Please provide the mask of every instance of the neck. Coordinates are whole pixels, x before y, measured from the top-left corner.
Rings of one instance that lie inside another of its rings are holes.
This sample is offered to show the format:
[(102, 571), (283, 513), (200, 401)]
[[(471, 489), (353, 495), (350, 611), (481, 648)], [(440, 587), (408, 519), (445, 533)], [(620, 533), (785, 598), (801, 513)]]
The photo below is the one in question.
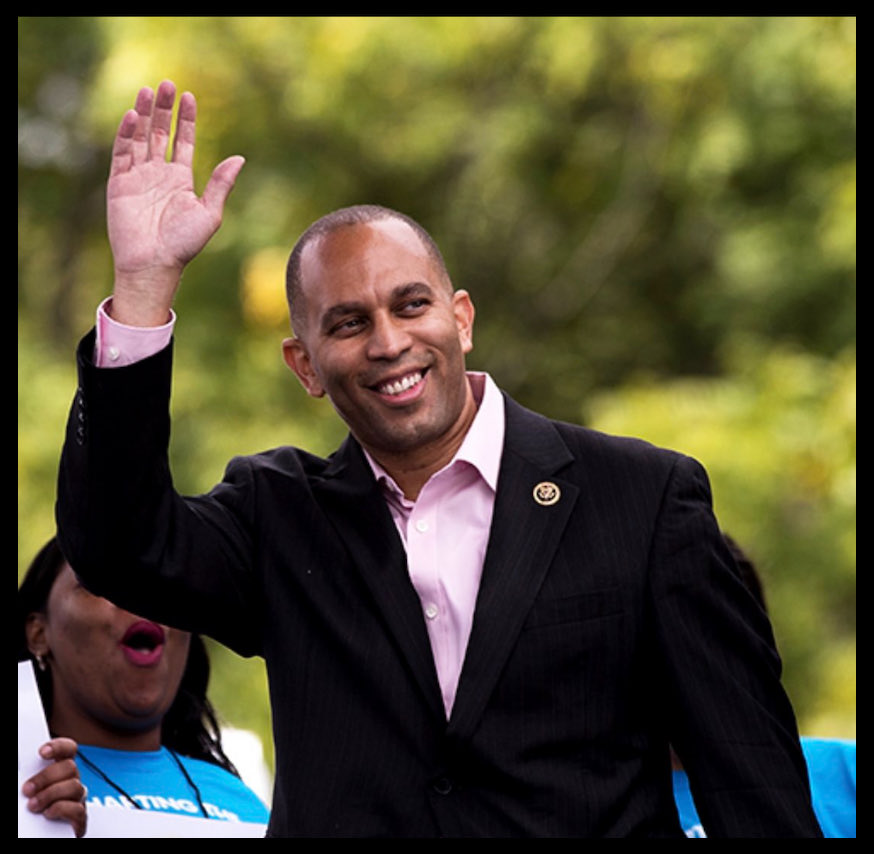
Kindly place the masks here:
[(113, 728), (88, 718), (73, 718), (62, 713), (57, 714), (53, 713), (50, 722), (51, 731), (53, 735), (71, 738), (78, 743), (117, 750), (130, 751), (157, 751), (161, 745), (161, 729), (160, 722), (141, 730)]
[(396, 483), (408, 500), (415, 501), (424, 486), (434, 474), (448, 464), (454, 455), (454, 451), (447, 455), (442, 455), (434, 461), (411, 462), (406, 460), (400, 460), (394, 461), (384, 455), (374, 457)]
[(408, 451), (399, 453), (388, 450), (367, 447), (367, 451), (392, 478), (408, 500), (415, 501), (423, 487), (434, 474), (449, 464), (461, 446), (477, 413), (478, 403), (467, 383), (467, 392), (463, 409), (452, 428), (437, 440), (412, 452)]

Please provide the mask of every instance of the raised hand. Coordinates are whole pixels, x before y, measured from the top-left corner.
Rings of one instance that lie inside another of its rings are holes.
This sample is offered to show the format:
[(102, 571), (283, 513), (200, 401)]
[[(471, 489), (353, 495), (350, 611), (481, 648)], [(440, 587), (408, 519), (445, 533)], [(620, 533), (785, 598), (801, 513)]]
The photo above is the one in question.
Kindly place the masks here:
[(40, 747), (41, 758), (54, 761), (23, 784), (23, 793), (28, 799), (28, 808), (33, 812), (42, 813), (47, 819), (70, 822), (77, 837), (84, 836), (87, 820), (85, 801), (87, 791), (81, 782), (74, 758), (77, 752), (77, 743), (70, 738), (55, 738)]
[(229, 157), (216, 166), (200, 198), (194, 190), (192, 169), (195, 141), (196, 102), (192, 93), (184, 92), (179, 99), (178, 120), (170, 160), (167, 156), (176, 90), (173, 82), (163, 81), (156, 92), (147, 87), (140, 90), (134, 109), (127, 112), (120, 123), (112, 153), (112, 162), (107, 189), (107, 225), (116, 273), (111, 314), (117, 321), (135, 326), (155, 326), (166, 322), (185, 265), (200, 252), (221, 224), (224, 205), (245, 160), (238, 156)]

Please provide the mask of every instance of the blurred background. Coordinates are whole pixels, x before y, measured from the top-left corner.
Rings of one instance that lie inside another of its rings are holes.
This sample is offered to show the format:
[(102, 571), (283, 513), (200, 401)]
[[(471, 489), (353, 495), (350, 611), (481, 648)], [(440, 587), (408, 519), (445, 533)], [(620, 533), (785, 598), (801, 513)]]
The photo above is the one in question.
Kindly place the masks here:
[[(289, 333), (284, 298), (284, 261), (299, 233), (323, 212), (356, 202), (376, 202), (402, 210), (424, 223), (442, 247), (455, 285), (470, 290), (479, 313), (470, 367), (487, 371), (522, 403), (552, 416), (689, 452), (708, 467), (721, 525), (751, 554), (763, 576), (789, 691), (805, 735), (855, 737), (856, 283), (856, 20), (841, 17), (18, 17), (18, 578), (52, 530), (55, 477), (66, 415), (75, 387), (74, 348), (113, 284), (104, 220), (104, 187), (115, 128), (140, 88), (168, 78), (199, 98), (197, 189), (218, 160), (237, 152), (248, 158), (218, 234), (188, 270), (179, 295), (171, 457), (180, 491), (200, 493), (218, 481), (230, 456), (288, 443), (329, 454), (346, 432), (328, 403), (309, 399), (280, 359), (280, 340)], [(213, 646), (212, 698), (227, 725), (259, 734), (269, 766), (273, 759), (263, 664)]]

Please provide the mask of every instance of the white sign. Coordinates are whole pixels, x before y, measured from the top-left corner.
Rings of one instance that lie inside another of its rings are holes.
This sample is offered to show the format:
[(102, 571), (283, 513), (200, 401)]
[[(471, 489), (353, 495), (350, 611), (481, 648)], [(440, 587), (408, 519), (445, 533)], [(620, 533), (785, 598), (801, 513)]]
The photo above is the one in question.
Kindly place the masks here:
[(86, 838), (264, 838), (267, 825), (256, 823), (215, 820), (169, 813), (122, 809), (88, 804), (88, 813)]
[(38, 749), (50, 739), (31, 661), (18, 663), (18, 832), (18, 838), (76, 838), (70, 823), (49, 820), (40, 814), (31, 812), (27, 806), (27, 799), (22, 792), (23, 783), (51, 763), (39, 756)]

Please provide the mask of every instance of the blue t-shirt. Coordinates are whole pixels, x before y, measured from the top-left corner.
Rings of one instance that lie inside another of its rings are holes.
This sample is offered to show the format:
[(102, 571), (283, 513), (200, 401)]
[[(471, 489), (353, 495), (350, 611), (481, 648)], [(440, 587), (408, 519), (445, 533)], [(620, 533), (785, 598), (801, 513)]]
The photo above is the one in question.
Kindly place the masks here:
[[(855, 740), (826, 739), (803, 737), (801, 743), (808, 768), (813, 807), (825, 838), (856, 838), (856, 744)], [(673, 771), (675, 797), (682, 827), (687, 837), (698, 838), (706, 837), (691, 795), (688, 779), (684, 771)]]
[[(87, 803), (116, 808), (137, 809), (131, 800), (135, 801), (141, 809), (235, 822), (268, 823), (269, 811), (257, 795), (239, 778), (219, 766), (205, 761), (182, 756), (178, 757), (199, 792), (206, 814), (201, 811), (196, 792), (167, 748), (163, 747), (157, 751), (121, 751), (80, 744), (77, 762), (82, 783), (88, 788)], [(88, 760), (126, 794), (122, 793), (88, 765), (83, 758)]]

